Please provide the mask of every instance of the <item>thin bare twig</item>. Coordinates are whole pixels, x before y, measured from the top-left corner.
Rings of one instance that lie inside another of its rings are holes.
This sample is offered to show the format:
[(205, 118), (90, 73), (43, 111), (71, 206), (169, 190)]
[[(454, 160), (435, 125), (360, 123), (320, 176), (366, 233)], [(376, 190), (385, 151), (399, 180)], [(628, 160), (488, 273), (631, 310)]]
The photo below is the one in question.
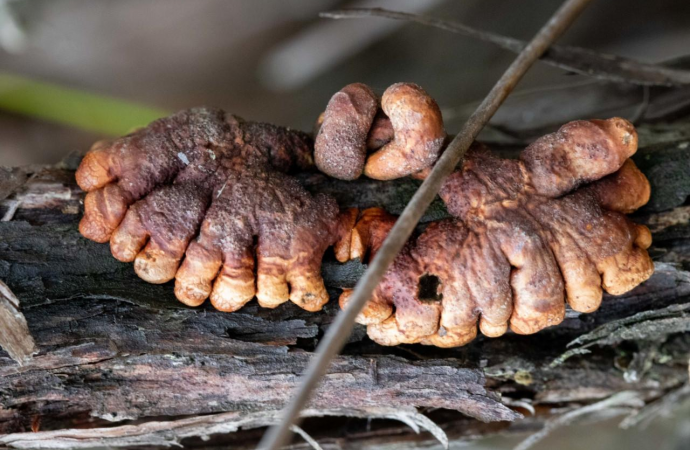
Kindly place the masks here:
[(667, 417), (685, 405), (690, 399), (690, 384), (686, 382), (680, 387), (669, 392), (659, 399), (651, 403), (636, 411), (621, 422), (620, 427), (626, 429), (640, 426), (643, 430), (654, 420), (661, 417)]
[(306, 404), (333, 357), (342, 349), (352, 330), (356, 316), (360, 313), (384, 274), (404, 245), (424, 213), (439, 191), (444, 180), (462, 160), (466, 151), (479, 133), (527, 71), (549, 47), (574, 21), (591, 0), (567, 0), (563, 4), (522, 51), (491, 90), (448, 147), (401, 214), (365, 273), (356, 285), (347, 307), (339, 313), (325, 335), (307, 369), (299, 389), (285, 410), (280, 424), (269, 429), (258, 446), (265, 450), (276, 450), (289, 441), (290, 427), (298, 420), (300, 411)]
[[(531, 88), (517, 90), (511, 93), (511, 101), (516, 98), (527, 97), (537, 94), (562, 91), (580, 87), (592, 86), (600, 83), (600, 81), (595, 79), (585, 79), (587, 80), (570, 83), (546, 86), (542, 86)], [(459, 115), (465, 115), (475, 109), (481, 103), (481, 99), (471, 101), (455, 106), (442, 106), (442, 110), (444, 121), (453, 120)]]
[(639, 125), (639, 123), (644, 117), (649, 107), (650, 101), (650, 86), (642, 86), (642, 100), (639, 106), (636, 110), (633, 116), (629, 121), (635, 125)]
[(21, 203), (17, 200), (10, 200), (6, 202), (8, 207), (7, 211), (5, 213), (0, 220), (2, 222), (8, 222), (12, 220), (20, 204)]
[[(541, 60), (556, 67), (588, 76), (610, 81), (652, 86), (669, 86), (690, 84), (690, 71), (668, 67), (656, 64), (650, 64), (614, 55), (601, 53), (578, 47), (553, 45), (541, 56)], [(528, 42), (494, 33), (480, 30), (458, 22), (442, 20), (433, 17), (388, 10), (380, 8), (352, 8), (321, 13), (321, 17), (336, 19), (348, 19), (378, 17), (397, 20), (405, 20), (463, 35), (494, 44), (504, 49), (518, 53), (526, 47)]]
[(527, 450), (543, 439), (556, 429), (569, 424), (573, 423), (576, 419), (609, 409), (621, 407), (628, 408), (640, 408), (644, 405), (644, 401), (640, 398), (638, 393), (631, 391), (623, 391), (599, 402), (579, 408), (564, 414), (552, 420), (547, 421), (544, 426), (540, 431), (529, 436), (515, 447), (514, 450)]
[(311, 446), (313, 450), (323, 450), (316, 440), (312, 438), (309, 434), (300, 427), (294, 424), (291, 428), (293, 432), (297, 433), (299, 435)]

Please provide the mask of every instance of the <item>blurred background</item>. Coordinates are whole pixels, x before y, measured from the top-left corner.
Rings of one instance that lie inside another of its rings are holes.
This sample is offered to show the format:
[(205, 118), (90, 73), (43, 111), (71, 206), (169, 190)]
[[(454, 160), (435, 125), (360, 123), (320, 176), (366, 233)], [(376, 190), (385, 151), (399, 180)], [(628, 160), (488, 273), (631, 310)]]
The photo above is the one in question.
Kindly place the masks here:
[[(486, 43), (418, 25), (380, 19), (340, 20), (320, 19), (317, 13), (337, 8), (375, 6), (436, 16), (517, 38), (529, 39), (558, 6), (561, 0), (374, 0), (370, 1), (312, 0), (255, 1), (251, 0), (0, 0), (0, 167), (56, 162), (74, 150), (86, 150), (96, 139), (122, 134), (155, 118), (180, 109), (203, 105), (220, 107), (245, 118), (309, 130), (332, 94), (346, 84), (358, 81), (371, 85), (380, 93), (393, 82), (410, 81), (421, 85), (440, 103), (450, 133), (456, 132), (475, 103), (481, 100), (515, 55)], [(560, 42), (651, 62), (667, 61), (690, 53), (690, 0), (600, 0), (594, 2)], [(546, 116), (560, 123), (589, 114), (613, 115), (586, 97), (571, 96), (547, 110), (525, 107), (564, 88), (588, 87), (592, 80), (540, 63), (533, 68), (493, 123), (540, 127)], [(648, 430), (619, 430), (614, 422), (560, 431), (534, 448), (615, 448), (677, 450), (690, 448), (687, 416), (652, 425)], [(615, 113), (627, 117), (634, 115), (643, 97), (641, 88), (633, 88), (629, 101), (615, 104)], [(511, 448), (519, 438), (494, 438), (477, 443), (475, 448)]]
[[(169, 112), (198, 105), (217, 106), (248, 119), (259, 120), (309, 130), (333, 93), (352, 81), (366, 82), (381, 92), (395, 81), (412, 81), (421, 85), (440, 102), (449, 131), (456, 132), (473, 103), (481, 99), (515, 55), (486, 43), (423, 26), (382, 19), (334, 20), (320, 19), (317, 13), (340, 7), (376, 6), (437, 16), (517, 38), (529, 39), (561, 2), (557, 0), (370, 0), (291, 0), (269, 1), (241, 0), (0, 0), (0, 166), (56, 162), (72, 150), (85, 150), (95, 139), (121, 134)], [(602, 0), (593, 2), (561, 42), (652, 62), (667, 60), (690, 52), (690, 3), (686, 0)], [(537, 64), (518, 88), (525, 95), (545, 95), (543, 90), (591, 82), (544, 64)], [(584, 113), (571, 101), (556, 112), (561, 122)], [(523, 107), (512, 119), (528, 122), (538, 119), (538, 110)], [(619, 114), (633, 114), (635, 104), (630, 109)]]

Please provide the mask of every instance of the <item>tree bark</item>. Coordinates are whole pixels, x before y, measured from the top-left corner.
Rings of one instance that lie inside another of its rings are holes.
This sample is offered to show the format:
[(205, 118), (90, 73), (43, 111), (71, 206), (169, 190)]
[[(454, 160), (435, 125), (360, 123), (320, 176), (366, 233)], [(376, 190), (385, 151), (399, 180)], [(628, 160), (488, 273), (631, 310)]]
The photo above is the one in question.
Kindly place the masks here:
[[(16, 447), (68, 448), (102, 446), (156, 446), (179, 442), (202, 445), (200, 438), (214, 435), (211, 442), (241, 448), (253, 448), (263, 426), (272, 423), (294, 389), (316, 345), (336, 313), (339, 288), (352, 287), (365, 268), (358, 260), (342, 264), (327, 256), (322, 272), (333, 299), (320, 313), (308, 313), (289, 303), (270, 311), (252, 303), (234, 314), (220, 313), (207, 305), (194, 309), (175, 301), (171, 284), (153, 286), (137, 278), (131, 266), (112, 259), (108, 247), (82, 239), (77, 230), (83, 195), (74, 183), (73, 171), (78, 158), (69, 159), (59, 167), (0, 170), (0, 216), (0, 277), (18, 298), (38, 353), (22, 365), (0, 352), (0, 444)], [(479, 338), (466, 347), (447, 349), (410, 345), (386, 348), (372, 343), (359, 325), (342, 355), (336, 359), (307, 409), (304, 430), (324, 448), (373, 448), (396, 441), (401, 449), (428, 446), (433, 440), (454, 442), (500, 431), (537, 429), (559, 411), (574, 409), (628, 390), (641, 402), (663, 401), (664, 395), (687, 396), (690, 317), (690, 207), (682, 205), (690, 191), (689, 124), (678, 121), (676, 134), (650, 126), (642, 130), (647, 144), (635, 158), (654, 186), (652, 202), (635, 219), (653, 228), (656, 272), (649, 281), (622, 297), (607, 297), (597, 313), (582, 315), (569, 310), (565, 322), (532, 336), (509, 334), (497, 339)], [(338, 182), (316, 174), (300, 177), (310, 190), (333, 194), (343, 207), (383, 206), (398, 214), (419, 184), (411, 180)], [(434, 220), (448, 215), (437, 200), (422, 221)], [(615, 407), (630, 412), (642, 405), (626, 403)], [(373, 427), (361, 418), (382, 418)], [(415, 435), (414, 428), (430, 431)]]

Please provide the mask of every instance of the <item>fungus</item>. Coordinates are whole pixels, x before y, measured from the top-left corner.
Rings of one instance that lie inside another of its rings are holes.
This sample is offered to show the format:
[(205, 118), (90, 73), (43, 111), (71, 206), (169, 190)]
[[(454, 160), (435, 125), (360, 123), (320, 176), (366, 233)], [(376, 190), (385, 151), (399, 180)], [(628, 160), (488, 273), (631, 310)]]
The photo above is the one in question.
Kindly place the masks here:
[(289, 299), (307, 310), (319, 310), (328, 298), (320, 273), (323, 252), (350, 231), (351, 212), (340, 214), (335, 200), (323, 194), (312, 196), (293, 178), (285, 174), (291, 170), (306, 170), (312, 166), (311, 141), (305, 134), (266, 124), (247, 122), (218, 110), (191, 109), (157, 121), (147, 127), (117, 140), (97, 143), (84, 158), (76, 174), (77, 183), (87, 194), (84, 203), (84, 215), (79, 228), (83, 236), (98, 242), (110, 242), (112, 255), (120, 261), (134, 262), (135, 272), (147, 282), (162, 283), (175, 279), (175, 294), (179, 300), (191, 306), (200, 305), (208, 296), (217, 310), (236, 311), (255, 296), (263, 307), (275, 307)]
[[(485, 336), (500, 336), (510, 329), (519, 334), (530, 334), (563, 321), (566, 301), (574, 311), (586, 313), (596, 310), (601, 303), (603, 290), (615, 296), (627, 292), (648, 278), (653, 273), (653, 264), (646, 250), (651, 243), (651, 234), (646, 227), (633, 223), (624, 214), (643, 206), (649, 198), (649, 183), (629, 158), (637, 149), (637, 136), (631, 124), (623, 119), (615, 119), (571, 122), (552, 134), (542, 137), (524, 150), (518, 160), (499, 159), (477, 144), (470, 150), (461, 169), (454, 172), (443, 185), (440, 195), (455, 218), (432, 223), (417, 239), (409, 241), (386, 274), (357, 321), (367, 325), (369, 337), (381, 344), (420, 343), (446, 347), (463, 345), (474, 338), (478, 328)], [(437, 303), (419, 297), (425, 277), (437, 278)], [(355, 225), (378, 231), (396, 219), (379, 215), (377, 220)], [(340, 298), (341, 307), (347, 303), (350, 294), (347, 290)], [(380, 236), (371, 245), (374, 252), (385, 236)]]
[(389, 180), (417, 173), (431, 166), (438, 157), (446, 137), (440, 110), (435, 101), (420, 87), (411, 83), (398, 83), (391, 86), (383, 93), (380, 110), (377, 98), (371, 89), (359, 82), (345, 87), (331, 98), (321, 119), (320, 127), (315, 140), (315, 162), (319, 170), (333, 177), (346, 180), (356, 179), (363, 173), (368, 177), (380, 180)]
[[(235, 312), (255, 296), (262, 307), (274, 307), (289, 300), (310, 311), (319, 310), (329, 299), (321, 277), (321, 258), (332, 244), (338, 261), (372, 258), (397, 219), (381, 208), (339, 210), (334, 199), (324, 194), (311, 195), (288, 173), (313, 169), (314, 161), (326, 174), (352, 180), (362, 174), (384, 180), (410, 175), (423, 179), (439, 155), (445, 136), (440, 113), (434, 101), (417, 85), (398, 83), (385, 91), (380, 109), (373, 91), (361, 83), (347, 86), (332, 98), (322, 119), (313, 156), (309, 135), (270, 125), (245, 121), (216, 109), (191, 109), (160, 120), (123, 138), (95, 143), (75, 173), (79, 186), (87, 192), (79, 231), (90, 240), (109, 243), (115, 259), (134, 263), (135, 272), (147, 282), (162, 283), (175, 279), (175, 296), (186, 305), (198, 306), (209, 297), (216, 309)], [(527, 147), (517, 160), (500, 159), (477, 143), (467, 153), (463, 166), (448, 178), (439, 192), (453, 218), (431, 223), (417, 238), (407, 241), (357, 320), (368, 327), (368, 335), (379, 344), (421, 343), (443, 347), (461, 346), (475, 338), (478, 329), (488, 337), (500, 336), (509, 329), (526, 335), (563, 321), (566, 301), (577, 312), (592, 312), (599, 307), (604, 291), (618, 296), (650, 277), (654, 267), (646, 251), (651, 243), (650, 231), (624, 216), (649, 201), (650, 184), (629, 158), (637, 149), (637, 134), (629, 122), (619, 118), (571, 122)], [(345, 289), (339, 303), (345, 307), (352, 291)]]

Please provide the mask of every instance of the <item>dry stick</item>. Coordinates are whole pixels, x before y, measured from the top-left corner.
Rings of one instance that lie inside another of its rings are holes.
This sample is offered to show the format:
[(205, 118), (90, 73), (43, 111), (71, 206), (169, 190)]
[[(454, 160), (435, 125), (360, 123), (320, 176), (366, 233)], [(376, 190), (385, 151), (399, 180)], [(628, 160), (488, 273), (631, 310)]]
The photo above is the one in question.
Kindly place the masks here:
[(529, 436), (512, 449), (515, 450), (527, 450), (533, 447), (537, 443), (541, 441), (552, 432), (560, 427), (572, 424), (576, 419), (596, 413), (619, 407), (638, 409), (644, 406), (644, 401), (640, 398), (640, 394), (634, 391), (621, 391), (601, 401), (568, 412), (551, 420), (546, 421), (543, 428), (537, 432)]
[(316, 350), (316, 354), (308, 366), (300, 387), (283, 413), (281, 422), (268, 430), (259, 445), (261, 450), (277, 450), (289, 441), (291, 426), (298, 421), (300, 411), (305, 405), (333, 357), (342, 349), (352, 330), (355, 320), (388, 268), (402, 248), (425, 211), (437, 194), (443, 181), (461, 161), (465, 153), (481, 130), (529, 68), (568, 27), (591, 0), (567, 0), (516, 58), (450, 144), (426, 179), (414, 195), (400, 216), (367, 270), (357, 284), (346, 308), (339, 313)]
[[(540, 57), (542, 61), (557, 67), (587, 76), (620, 83), (631, 83), (646, 86), (677, 86), (690, 84), (690, 71), (660, 64), (651, 64), (610, 54), (606, 54), (579, 47), (553, 45)], [(504, 49), (517, 53), (524, 49), (527, 43), (521, 40), (506, 36), (473, 28), (462, 23), (444, 20), (428, 16), (389, 10), (381, 8), (352, 8), (321, 13), (321, 17), (336, 19), (379, 18), (408, 21), (454, 33), (460, 34), (494, 44)]]

